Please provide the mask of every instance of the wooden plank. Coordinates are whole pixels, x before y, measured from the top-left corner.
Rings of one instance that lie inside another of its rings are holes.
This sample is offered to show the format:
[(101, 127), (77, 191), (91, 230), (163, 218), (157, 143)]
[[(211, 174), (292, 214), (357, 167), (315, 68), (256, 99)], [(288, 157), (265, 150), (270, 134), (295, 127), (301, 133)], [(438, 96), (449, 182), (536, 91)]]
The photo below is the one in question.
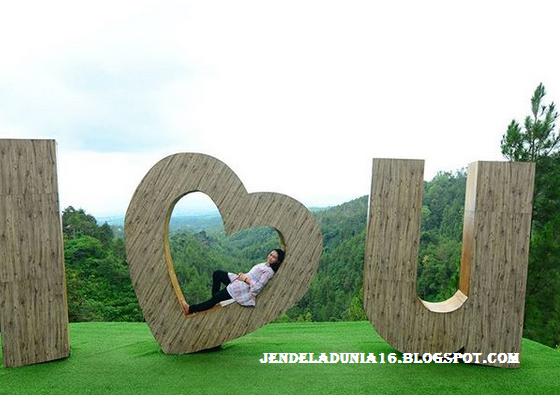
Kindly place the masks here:
[[(364, 305), (366, 313), (380, 335), (401, 352), (455, 352), (460, 351), (474, 353), (520, 353), (531, 220), (534, 173), (534, 165), (524, 163), (478, 162), (471, 164), (468, 171), (462, 257), (459, 289), (453, 297), (444, 302), (432, 303), (421, 300), (416, 293), (416, 276), (422, 200), (423, 161), (388, 159), (374, 159), (364, 271)], [(519, 363), (497, 363), (493, 366), (518, 367)]]
[[(313, 216), (302, 204), (287, 196), (274, 193), (248, 193), (234, 172), (222, 162), (208, 155), (192, 153), (181, 153), (164, 158), (149, 171), (138, 187), (131, 201), (126, 215), (125, 224), (127, 259), (134, 288), (145, 318), (154, 336), (165, 353), (178, 354), (188, 353), (214, 347), (246, 334), (271, 321), (294, 305), (305, 293), (317, 269), (322, 249), (322, 239), (320, 229)], [(276, 229), (286, 252), (285, 260), (278, 271), (258, 296), (256, 307), (252, 308), (234, 304), (188, 318), (184, 316), (180, 301), (183, 296), (175, 275), (169, 247), (169, 221), (174, 206), (181, 197), (196, 190), (204, 193), (212, 199), (220, 211), (226, 232), (231, 234), (250, 227), (269, 226)]]
[(5, 367), (21, 366), (68, 357), (69, 353), (69, 334), (61, 224), (59, 208), (56, 166), (56, 144), (54, 140), (0, 140), (0, 312), (4, 362)]

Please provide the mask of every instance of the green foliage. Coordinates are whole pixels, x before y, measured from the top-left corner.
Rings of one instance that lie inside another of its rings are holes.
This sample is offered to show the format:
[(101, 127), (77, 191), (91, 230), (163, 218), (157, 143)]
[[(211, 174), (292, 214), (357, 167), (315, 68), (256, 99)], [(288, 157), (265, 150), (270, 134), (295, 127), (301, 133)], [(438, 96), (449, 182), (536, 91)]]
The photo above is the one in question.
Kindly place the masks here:
[(368, 197), (364, 196), (341, 205), (314, 213), (321, 227), (323, 238), (323, 250), (317, 274), (314, 278), (306, 295), (287, 314), (293, 320), (298, 321), (310, 317), (312, 321), (336, 321), (346, 319), (360, 319), (366, 316), (363, 312), (362, 293), (365, 237), (366, 231)]
[(87, 214), (82, 210), (76, 210), (70, 207), (63, 212), (63, 226), (65, 237), (65, 243), (64, 247), (67, 284), (69, 318), (71, 322), (82, 321), (139, 321), (144, 320), (134, 293), (124, 258), (124, 244), (122, 240), (118, 239), (113, 240), (111, 228), (106, 224), (98, 226), (94, 217)]
[(544, 226), (559, 215), (560, 211), (560, 153), (557, 152), (549, 156), (540, 158), (536, 163), (535, 184), (533, 210), (533, 224), (534, 228), (540, 228)]
[(333, 246), (327, 245), (321, 259), (318, 272), (311, 284), (308, 292), (297, 305), (288, 312), (289, 316), (296, 320), (298, 316), (310, 314), (313, 321), (335, 321), (346, 319), (350, 316), (356, 317), (360, 314), (352, 304), (356, 297), (360, 298), (363, 281), (364, 250), (365, 240), (365, 229), (362, 232)]
[(560, 151), (560, 133), (555, 130), (555, 122), (559, 115), (554, 104), (546, 105), (542, 104), (545, 91), (543, 84), (539, 84), (531, 99), (531, 115), (526, 117), (523, 131), (515, 120), (511, 122), (502, 140), (502, 154), (511, 161), (532, 161), (536, 163), (532, 232), (527, 285), (524, 335), (530, 338), (551, 346), (560, 344), (560, 284)]
[(92, 215), (85, 213), (83, 209), (77, 210), (70, 206), (64, 210), (62, 214), (63, 234), (65, 239), (72, 239), (81, 236), (91, 236), (101, 241), (107, 247), (113, 239), (113, 232), (110, 226), (106, 223), (99, 227), (96, 220)]
[(445, 172), (440, 172), (430, 181), (424, 183), (425, 187), (423, 199), (422, 218), (417, 281), (417, 292), (422, 299), (433, 302), (446, 300), (454, 294), (458, 288), (458, 284), (461, 255), (461, 247), (466, 183), (466, 173), (463, 169), (455, 173)]
[(364, 311), (363, 292), (363, 286), (357, 295), (353, 297), (347, 310), (344, 318), (348, 321), (364, 321), (368, 319)]
[(324, 251), (328, 252), (343, 241), (352, 237), (359, 233), (365, 231), (367, 219), (368, 197), (364, 196), (345, 203), (327, 210), (320, 211), (315, 214), (317, 220), (321, 226), (323, 239)]
[(417, 281), (417, 292), (423, 299), (432, 302), (445, 300), (452, 296), (457, 290), (461, 257), (461, 243), (456, 240), (436, 235), (427, 243), (423, 243), (419, 256), (419, 261)]
[(541, 83), (536, 89), (531, 99), (531, 114), (525, 118), (524, 127), (524, 131), (516, 120), (512, 120), (508, 126), (507, 130), (502, 139), (501, 144), (502, 155), (511, 161), (523, 161), (538, 162), (540, 158), (547, 157), (557, 150), (560, 143), (560, 133), (554, 131), (555, 126), (555, 122), (558, 117), (558, 113), (553, 102), (548, 105), (542, 103), (543, 99), (546, 94), (544, 85)]
[(450, 172), (440, 172), (430, 181), (424, 183), (423, 210), (423, 214), (422, 229), (425, 232), (434, 231), (439, 235), (458, 241), (462, 241), (462, 224), (464, 211), (464, 207), (466, 183), (466, 170), (460, 170), (454, 174)]
[(560, 293), (558, 292), (560, 284), (560, 237), (560, 216), (558, 216), (536, 231), (532, 235), (527, 286), (525, 325), (524, 336), (551, 346), (556, 346), (560, 344)]

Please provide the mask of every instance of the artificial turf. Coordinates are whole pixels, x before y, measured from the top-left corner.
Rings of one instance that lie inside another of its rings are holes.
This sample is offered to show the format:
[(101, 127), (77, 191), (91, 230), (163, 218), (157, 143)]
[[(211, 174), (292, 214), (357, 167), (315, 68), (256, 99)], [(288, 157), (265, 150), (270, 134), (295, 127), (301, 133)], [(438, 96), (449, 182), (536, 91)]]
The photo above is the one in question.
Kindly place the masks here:
[(100, 394), (176, 394), (199, 393), (203, 394), (226, 393), (238, 394), (289, 393), (352, 394), (365, 393), (401, 394), (406, 393), (439, 394), (453, 391), (462, 394), (477, 393), (521, 393), (560, 394), (560, 352), (524, 338), (520, 369), (508, 369), (466, 364), (353, 364), (260, 364), (263, 353), (314, 353), (316, 360), (320, 353), (362, 353), (388, 354), (396, 351), (380, 338), (368, 322), (337, 322), (333, 323), (300, 323), (272, 324), (214, 350), (179, 356), (163, 354), (145, 323), (71, 323), (71, 355), (68, 359), (18, 368), (0, 368), (0, 394)]

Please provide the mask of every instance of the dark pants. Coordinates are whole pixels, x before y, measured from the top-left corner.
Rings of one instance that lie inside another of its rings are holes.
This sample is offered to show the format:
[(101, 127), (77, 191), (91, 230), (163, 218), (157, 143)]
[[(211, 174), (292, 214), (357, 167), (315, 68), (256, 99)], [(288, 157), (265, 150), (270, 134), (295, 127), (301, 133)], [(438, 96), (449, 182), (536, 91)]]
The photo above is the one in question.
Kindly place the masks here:
[(213, 274), (212, 293), (212, 297), (208, 300), (198, 304), (190, 306), (189, 312), (194, 313), (210, 309), (218, 303), (225, 300), (232, 299), (232, 296), (228, 292), (226, 288), (220, 290), (222, 284), (227, 286), (230, 282), (227, 272), (220, 270), (216, 270)]

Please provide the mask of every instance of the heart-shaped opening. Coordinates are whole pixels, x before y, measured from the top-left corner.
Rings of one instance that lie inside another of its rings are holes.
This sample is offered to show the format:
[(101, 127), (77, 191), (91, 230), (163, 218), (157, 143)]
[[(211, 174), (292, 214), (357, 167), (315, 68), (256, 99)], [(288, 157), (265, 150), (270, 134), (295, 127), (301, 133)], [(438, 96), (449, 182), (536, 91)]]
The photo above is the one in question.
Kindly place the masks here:
[[(179, 302), (184, 298), (190, 305), (209, 300), (212, 294), (213, 271), (218, 270), (233, 273), (246, 273), (256, 264), (265, 262), (268, 253), (275, 248), (283, 247), (281, 238), (277, 230), (271, 227), (265, 226), (246, 229), (230, 235), (226, 234), (221, 216), (215, 204), (210, 197), (201, 192), (192, 192), (182, 197), (173, 208), (168, 225), (169, 249), (169, 258), (168, 267), (177, 298)], [(227, 301), (217, 305), (214, 309), (227, 305)]]

